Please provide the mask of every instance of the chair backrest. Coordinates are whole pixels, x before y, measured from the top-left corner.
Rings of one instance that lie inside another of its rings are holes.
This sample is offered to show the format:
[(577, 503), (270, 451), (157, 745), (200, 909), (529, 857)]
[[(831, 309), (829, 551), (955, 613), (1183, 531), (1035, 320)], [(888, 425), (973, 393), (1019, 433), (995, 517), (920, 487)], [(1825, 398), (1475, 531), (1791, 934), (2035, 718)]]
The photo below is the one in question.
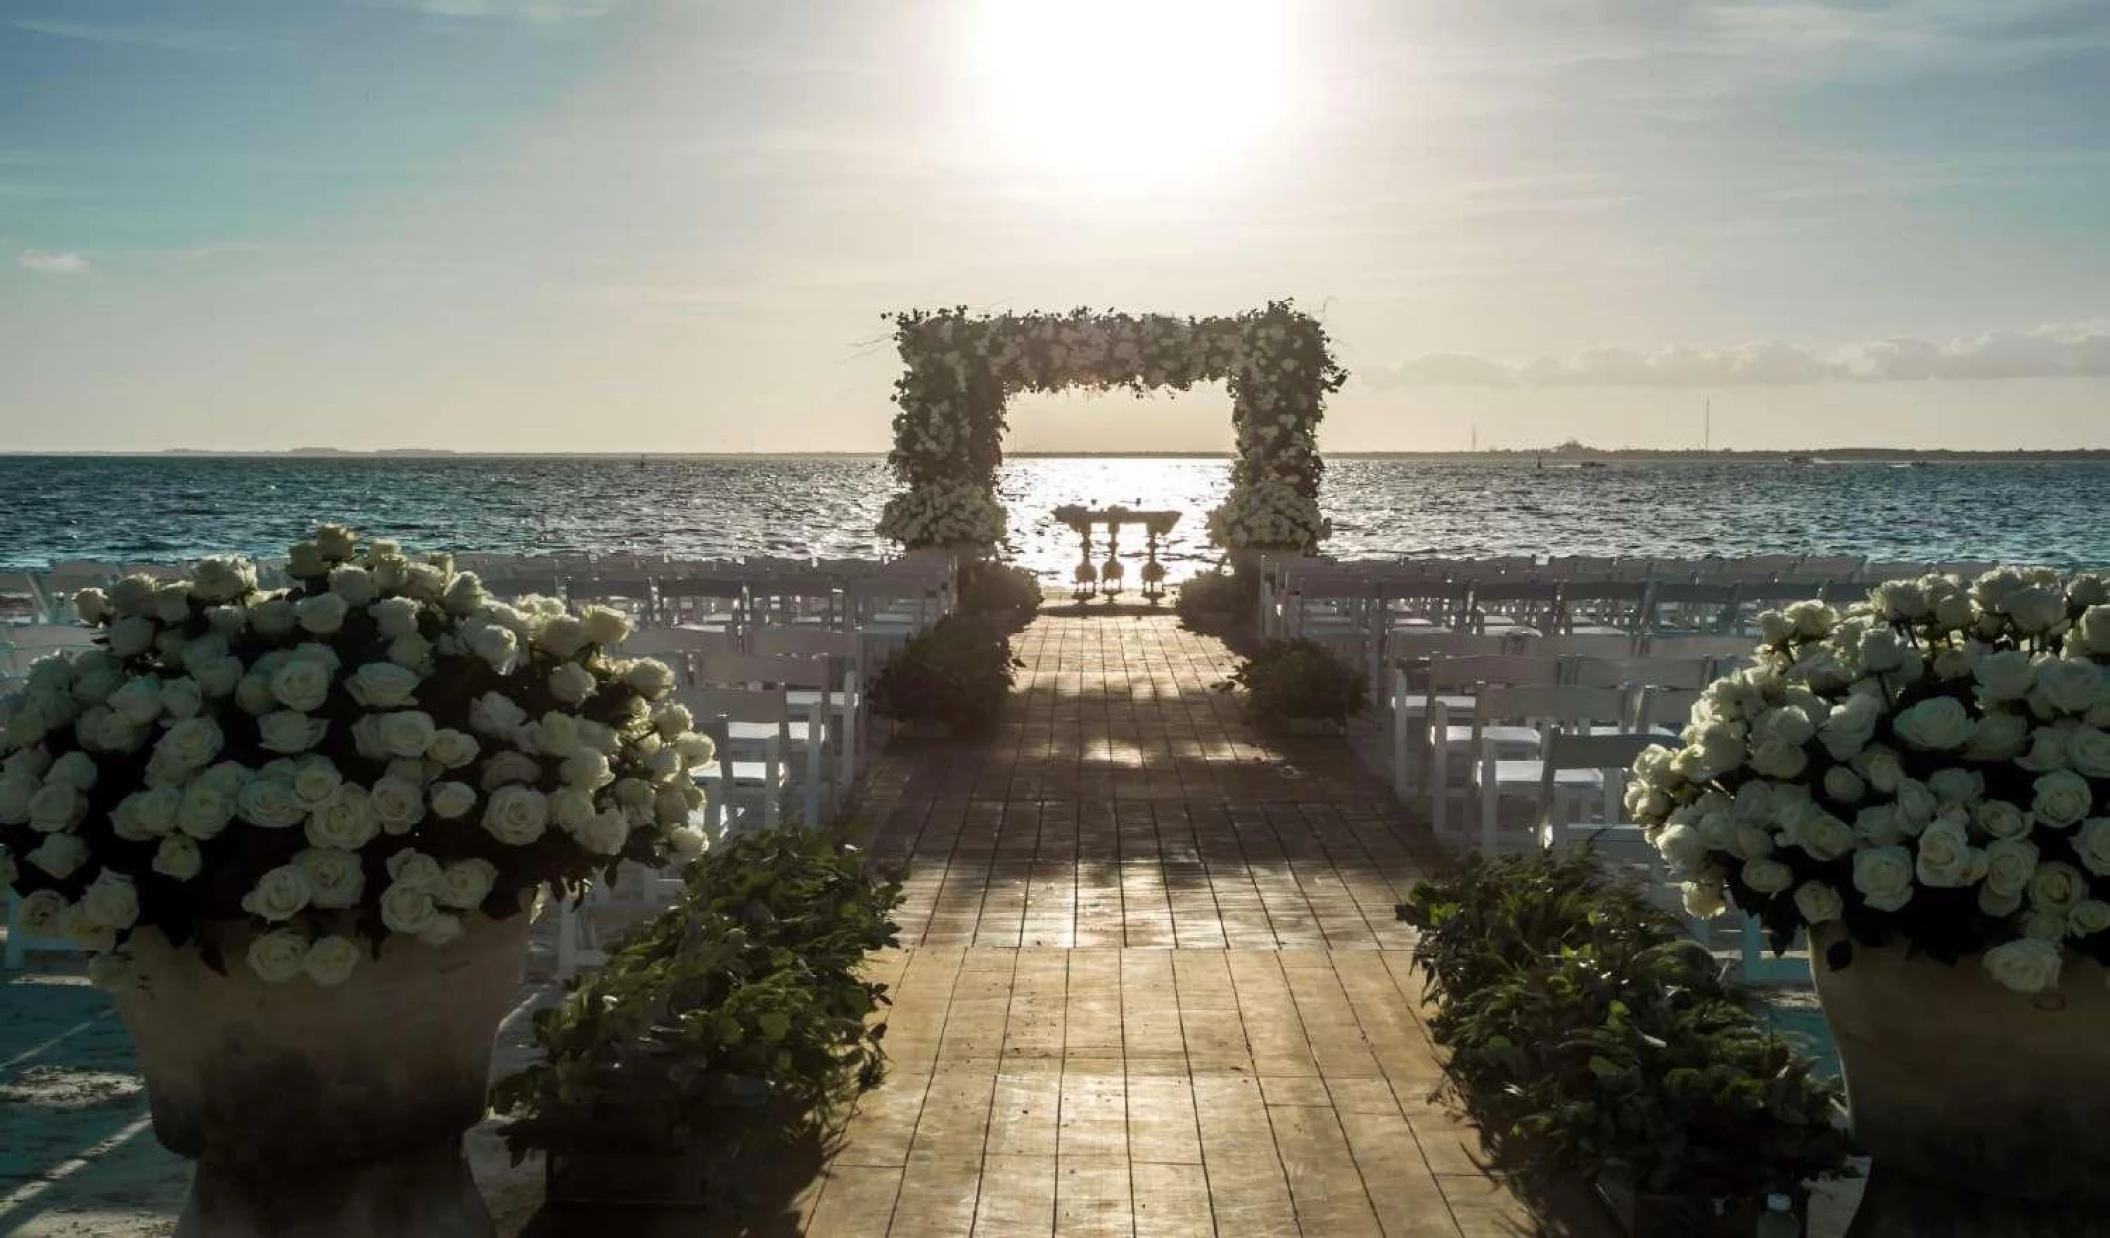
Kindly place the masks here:
[(1696, 690), (1707, 685), (1712, 664), (1711, 659), (1702, 655), (1682, 658), (1667, 657), (1611, 658), (1582, 657), (1570, 660), (1568, 682), (1581, 686), (1636, 688), (1663, 687)]
[(1817, 598), (1824, 585), (1824, 581), (1804, 579), (1747, 581), (1738, 589), (1738, 601), (1746, 605), (1757, 604), (1767, 606)]
[(788, 727), (792, 712), (786, 693), (782, 688), (760, 689), (714, 686), (703, 686), (675, 690), (675, 698), (691, 710), (695, 717), (703, 719), (722, 718), (730, 722), (779, 725), (780, 729)]
[(1546, 721), (1558, 724), (1619, 723), (1627, 712), (1628, 696), (1621, 689), (1537, 683), (1481, 683), (1475, 693), (1475, 738), (1487, 724), (1504, 720)]
[(1643, 652), (1646, 657), (1660, 659), (1708, 658), (1709, 659), (1747, 657), (1753, 652), (1755, 642), (1751, 637), (1731, 635), (1652, 636), (1645, 641)]
[(1476, 605), (1523, 603), (1553, 603), (1560, 595), (1560, 583), (1552, 580), (1502, 579), (1480, 581), (1475, 584), (1473, 598)]
[(1633, 725), (1637, 732), (1648, 732), (1663, 728), (1681, 729), (1690, 719), (1692, 710), (1702, 696), (1699, 690), (1668, 687), (1649, 687), (1643, 691), (1637, 704)]
[(1449, 657), (1438, 654), (1431, 657), (1426, 674), (1427, 686), (1432, 696), (1446, 689), (1475, 688), (1483, 684), (1556, 686), (1560, 683), (1562, 664), (1561, 659), (1510, 655)]
[(706, 654), (697, 659), (697, 683), (703, 687), (745, 687), (762, 685), (785, 688), (826, 689), (831, 687), (831, 677), (823, 659), (803, 656), (770, 656), (751, 654)]
[(1570, 635), (1550, 636), (1529, 635), (1522, 637), (1521, 652), (1529, 656), (1550, 657), (1581, 657), (1595, 659), (1623, 659), (1631, 657), (1638, 649), (1639, 637), (1620, 635)]
[(1395, 660), (1421, 661), (1438, 654), (1449, 656), (1495, 656), (1505, 653), (1511, 645), (1510, 638), (1501, 634), (1491, 635), (1440, 630), (1423, 631), (1406, 630), (1393, 632), (1388, 639), (1387, 649)]
[(654, 657), (741, 653), (739, 637), (728, 632), (680, 628), (654, 627), (634, 630), (619, 648), (623, 656), (650, 656)]
[(1666, 746), (1665, 737), (1659, 734), (1633, 733), (1605, 734), (1601, 733), (1558, 732), (1548, 738), (1542, 754), (1546, 786), (1550, 788), (1555, 772), (1574, 770), (1608, 770), (1629, 768), (1641, 753), (1651, 747)]
[(862, 643), (857, 633), (805, 627), (759, 627), (748, 633), (749, 652), (760, 655), (815, 657), (835, 657), (847, 660), (855, 659), (860, 655)]
[(745, 581), (735, 577), (684, 575), (677, 574), (664, 577), (657, 581), (659, 591), (664, 598), (739, 599), (746, 597), (747, 587)]

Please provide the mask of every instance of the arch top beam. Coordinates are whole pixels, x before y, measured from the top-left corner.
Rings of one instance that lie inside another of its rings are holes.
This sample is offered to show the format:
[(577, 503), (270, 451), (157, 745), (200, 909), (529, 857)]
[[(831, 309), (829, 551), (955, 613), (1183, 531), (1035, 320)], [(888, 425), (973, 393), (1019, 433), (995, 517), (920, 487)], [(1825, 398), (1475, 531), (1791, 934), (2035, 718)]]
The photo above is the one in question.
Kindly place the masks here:
[(975, 314), (963, 308), (910, 310), (889, 316), (905, 370), (895, 385), (895, 445), (888, 462), (904, 489), (888, 502), (878, 532), (910, 547), (995, 545), (1005, 537), (1005, 513), (994, 495), (1009, 397), (1013, 392), (1128, 389), (1140, 396), (1157, 389), (1187, 390), (1198, 382), (1224, 381), (1232, 397), (1236, 447), (1231, 493), (1209, 516), (1211, 539), (1230, 550), (1313, 550), (1328, 530), (1316, 504), (1324, 468), (1314, 439), (1325, 400), (1347, 380), (1321, 324), (1285, 299), (1234, 317), (1186, 317), (1077, 309), (1059, 313)]

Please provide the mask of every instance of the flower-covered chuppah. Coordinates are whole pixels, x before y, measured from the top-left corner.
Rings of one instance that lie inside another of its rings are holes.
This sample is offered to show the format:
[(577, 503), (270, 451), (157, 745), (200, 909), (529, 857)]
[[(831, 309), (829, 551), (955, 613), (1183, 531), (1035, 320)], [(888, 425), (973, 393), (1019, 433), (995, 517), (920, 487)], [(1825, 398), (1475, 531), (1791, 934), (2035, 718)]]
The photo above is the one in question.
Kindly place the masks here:
[(667, 666), (616, 657), (628, 621), (605, 607), (574, 614), (550, 598), (499, 602), (444, 555), (413, 556), (329, 524), (291, 551), (288, 590), (263, 592), (247, 560), (209, 558), (178, 582), (134, 576), (76, 599), (101, 647), (34, 666), (24, 691), (0, 703), (0, 882), (21, 894), (23, 923), (39, 936), (66, 936), (95, 953), (91, 974), (112, 993), (138, 1047), (160, 1140), (200, 1163), (182, 1234), (489, 1233), (489, 1220), (459, 1155), (459, 1134), (482, 1117), (492, 1033), (520, 981), (528, 918), (521, 913), (544, 884), (565, 891), (626, 859), (656, 866), (700, 855), (707, 839), (687, 822), (702, 797), (688, 771), (712, 754), (671, 692)]
[(1005, 535), (1004, 511), (994, 495), (1008, 397), (1015, 392), (1126, 388), (1140, 395), (1157, 388), (1188, 389), (1198, 382), (1223, 380), (1232, 398), (1237, 450), (1228, 497), (1208, 520), (1213, 539), (1231, 551), (1311, 551), (1328, 532), (1317, 503), (1323, 467), (1314, 438), (1327, 395), (1339, 389), (1348, 375), (1333, 359), (1325, 330), (1285, 300), (1235, 317), (1198, 318), (1075, 310), (1065, 313), (974, 315), (963, 309), (901, 312), (891, 318), (906, 371), (895, 384), (895, 444), (889, 462), (904, 488), (885, 507), (878, 531), (912, 549), (951, 546), (987, 548)]
[(2110, 694), (2110, 581), (2004, 568), (1970, 581), (1941, 576), (1886, 582), (1844, 613), (1814, 600), (1762, 615), (1757, 664), (1706, 689), (1676, 750), (1653, 748), (1637, 762), (1627, 804), (1684, 885), (1688, 909), (1711, 915), (1727, 894), (1770, 929), (1778, 946), (1807, 926), (1818, 988), (1843, 1061), (1855, 1132), (1875, 1164), (1854, 1235), (1980, 1235), (2019, 1238), (2110, 1234), (2110, 1142), (2101, 1131), (2110, 1100)]

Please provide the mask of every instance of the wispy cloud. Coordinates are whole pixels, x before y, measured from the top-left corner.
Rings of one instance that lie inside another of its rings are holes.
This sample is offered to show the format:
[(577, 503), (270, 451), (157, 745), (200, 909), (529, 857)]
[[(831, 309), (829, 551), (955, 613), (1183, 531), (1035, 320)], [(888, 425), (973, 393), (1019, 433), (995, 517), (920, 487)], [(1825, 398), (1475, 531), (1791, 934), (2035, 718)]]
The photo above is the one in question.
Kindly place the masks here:
[(2110, 377), (2110, 321), (2048, 325), (2025, 331), (2004, 330), (1939, 342), (1910, 337), (1890, 337), (1821, 351), (1776, 340), (1755, 341), (1724, 348), (1666, 347), (1648, 353), (1624, 348), (1591, 349), (1566, 358), (1541, 357), (1527, 362), (1508, 362), (1472, 354), (1444, 353), (1424, 355), (1394, 366), (1365, 371), (1369, 380), (1379, 386), (1450, 387), (1691, 387), (1800, 385), (1826, 382), (1967, 381), (2062, 377)]
[(77, 274), (87, 271), (90, 266), (89, 261), (78, 253), (24, 250), (17, 256), (16, 263), (21, 268), (42, 274), (59, 275)]
[(50, 37), (94, 43), (191, 52), (237, 50), (258, 45), (259, 41), (209, 29), (199, 29), (97, 24), (67, 21), (24, 19), (11, 22), (14, 28)]
[(404, 0), (405, 6), (429, 16), (457, 19), (492, 19), (511, 20), (546, 25), (578, 19), (604, 16), (617, 7), (618, 0)]

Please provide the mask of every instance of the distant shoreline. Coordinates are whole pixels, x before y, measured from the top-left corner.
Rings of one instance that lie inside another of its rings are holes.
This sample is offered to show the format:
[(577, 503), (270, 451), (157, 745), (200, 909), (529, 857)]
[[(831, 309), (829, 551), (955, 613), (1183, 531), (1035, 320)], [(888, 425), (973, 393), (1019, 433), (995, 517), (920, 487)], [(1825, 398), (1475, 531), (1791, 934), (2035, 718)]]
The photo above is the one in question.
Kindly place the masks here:
[[(2096, 463), (2110, 462), (2110, 448), (1991, 451), (1881, 447), (1839, 447), (1773, 451), (1644, 449), (1520, 449), (1469, 451), (1341, 451), (1324, 453), (1328, 460), (1398, 460), (1568, 465), (1590, 463), (1785, 463)], [(457, 452), (440, 449), (229, 451), (178, 448), (153, 451), (0, 451), (0, 459), (134, 458), (139, 459), (434, 460), (519, 459), (667, 460), (881, 458), (884, 451), (810, 452)], [(1230, 459), (1229, 452), (1105, 451), (1012, 451), (1005, 454), (1012, 459)]]

